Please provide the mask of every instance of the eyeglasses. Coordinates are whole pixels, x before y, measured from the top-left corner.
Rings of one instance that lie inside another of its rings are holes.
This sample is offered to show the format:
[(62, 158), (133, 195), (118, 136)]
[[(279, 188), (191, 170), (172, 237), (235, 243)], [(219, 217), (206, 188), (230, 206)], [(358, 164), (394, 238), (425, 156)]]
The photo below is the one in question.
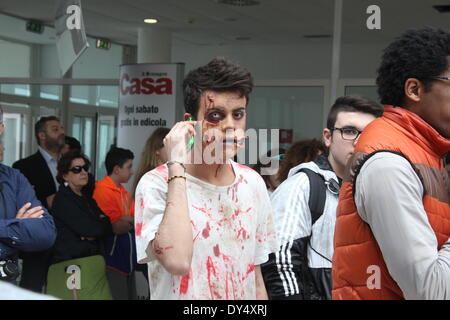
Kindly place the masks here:
[(84, 169), (87, 173), (89, 169), (89, 165), (85, 164), (87, 165), (81, 166), (75, 166), (69, 169), (69, 171), (73, 172), (73, 173), (77, 174), (81, 173), (82, 169)]
[(429, 77), (429, 79), (441, 80), (450, 81), (450, 77), (436, 76), (432, 76), (434, 77)]
[(331, 130), (339, 130), (341, 133), (342, 138), (345, 140), (353, 141), (358, 138), (358, 136), (363, 132), (353, 127), (345, 127), (341, 128), (333, 127), (335, 128), (331, 128)]

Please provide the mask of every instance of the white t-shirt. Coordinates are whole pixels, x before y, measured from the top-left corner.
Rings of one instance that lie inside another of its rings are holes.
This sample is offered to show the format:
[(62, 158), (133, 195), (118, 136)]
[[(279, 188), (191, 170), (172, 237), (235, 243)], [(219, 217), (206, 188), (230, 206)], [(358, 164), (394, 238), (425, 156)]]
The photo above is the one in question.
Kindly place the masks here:
[(150, 291), (152, 299), (193, 299), (197, 300), (218, 299), (256, 299), (255, 266), (267, 262), (269, 254), (278, 250), (278, 246), (269, 197), (263, 180), (254, 170), (231, 161), (236, 178), (231, 186), (217, 186), (207, 183), (187, 174), (187, 198), (193, 234), (193, 254), (190, 272), (184, 276), (176, 276), (169, 274), (152, 254), (149, 244), (153, 240), (161, 222), (166, 206), (168, 170), (167, 166), (163, 165), (145, 174), (140, 180), (136, 190), (135, 213), (137, 256), (139, 263), (148, 263)]

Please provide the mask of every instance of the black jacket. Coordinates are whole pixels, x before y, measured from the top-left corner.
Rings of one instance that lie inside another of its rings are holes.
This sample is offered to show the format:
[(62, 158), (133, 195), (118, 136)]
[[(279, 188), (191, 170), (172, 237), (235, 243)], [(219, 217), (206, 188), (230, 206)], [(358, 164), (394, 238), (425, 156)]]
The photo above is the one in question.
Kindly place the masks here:
[[(55, 197), (53, 204), (52, 212), (57, 230), (57, 238), (55, 243), (54, 252), (53, 263), (99, 254), (103, 254), (102, 249), (102, 241), (105, 237), (113, 234), (111, 224), (109, 219), (100, 209), (94, 199), (84, 196), (78, 196), (68, 187), (61, 185)], [(95, 240), (83, 240), (84, 237), (95, 238)]]
[(13, 168), (19, 169), (22, 173), (28, 180), (33, 187), (36, 194), (37, 199), (47, 208), (47, 197), (51, 195), (56, 193), (56, 188), (53, 177), (49, 168), (46, 162), (41, 153), (38, 150), (36, 153), (26, 158), (17, 161), (13, 164)]

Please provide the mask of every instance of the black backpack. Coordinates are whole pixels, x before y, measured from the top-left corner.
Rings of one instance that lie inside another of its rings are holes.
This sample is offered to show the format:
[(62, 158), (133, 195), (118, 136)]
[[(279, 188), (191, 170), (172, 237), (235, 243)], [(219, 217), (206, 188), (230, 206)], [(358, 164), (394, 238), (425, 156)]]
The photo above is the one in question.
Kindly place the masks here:
[[(312, 233), (308, 238), (308, 245), (303, 248), (305, 249), (302, 255), (302, 268), (303, 282), (305, 285), (303, 293), (303, 298), (306, 300), (316, 300), (331, 299), (331, 270), (321, 269), (313, 270), (308, 267), (307, 248), (309, 246), (312, 250), (325, 259), (331, 262), (330, 260), (312, 247), (310, 241)], [(334, 179), (329, 182), (325, 181), (324, 177), (310, 169), (303, 168), (295, 173), (303, 172), (307, 175), (310, 183), (310, 193), (308, 203), (311, 214), (311, 226), (322, 216), (325, 207), (327, 184), (334, 184), (334, 188), (337, 188), (336, 192), (340, 191), (336, 185)]]
[(310, 169), (303, 168), (295, 173), (303, 172), (307, 175), (310, 183), (310, 191), (308, 203), (311, 212), (311, 216), (312, 226), (320, 218), (323, 213), (324, 208), (326, 199), (326, 187), (325, 180), (322, 175), (319, 174)]

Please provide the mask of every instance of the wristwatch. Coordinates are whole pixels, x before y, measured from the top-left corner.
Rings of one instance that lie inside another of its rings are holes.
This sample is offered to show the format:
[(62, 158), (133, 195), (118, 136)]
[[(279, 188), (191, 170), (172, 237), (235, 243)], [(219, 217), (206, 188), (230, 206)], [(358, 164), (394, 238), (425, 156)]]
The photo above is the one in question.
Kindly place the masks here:
[(186, 168), (184, 164), (178, 161), (168, 161), (167, 164), (168, 168), (169, 167), (174, 164), (178, 164), (182, 166), (185, 172), (186, 170)]

